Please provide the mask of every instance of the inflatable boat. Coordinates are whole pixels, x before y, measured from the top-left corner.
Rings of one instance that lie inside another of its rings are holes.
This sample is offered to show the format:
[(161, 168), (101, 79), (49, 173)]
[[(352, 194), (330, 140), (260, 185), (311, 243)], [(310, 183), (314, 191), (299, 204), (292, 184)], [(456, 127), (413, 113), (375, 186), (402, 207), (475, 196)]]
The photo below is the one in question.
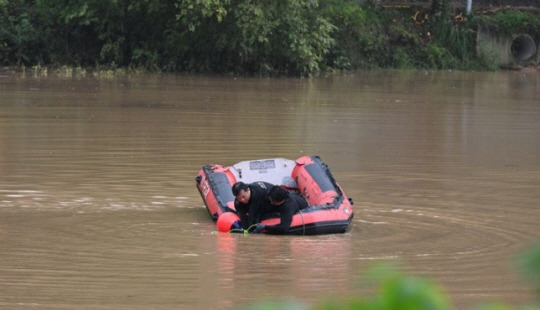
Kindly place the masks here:
[[(288, 234), (307, 235), (342, 233), (348, 231), (350, 223), (354, 215), (352, 207), (353, 203), (345, 194), (332, 175), (327, 165), (317, 156), (304, 156), (294, 160), (277, 158), (243, 161), (231, 166), (224, 166), (216, 164), (203, 166), (196, 178), (196, 186), (212, 219), (217, 222), (223, 214), (229, 215), (235, 213), (234, 202), (235, 198), (232, 193), (231, 187), (237, 182), (241, 181), (247, 184), (258, 181), (262, 181), (281, 186), (290, 191), (300, 194), (308, 202), (309, 207), (301, 210), (294, 215)], [(277, 216), (263, 219), (262, 223), (268, 225), (279, 224), (281, 218)]]

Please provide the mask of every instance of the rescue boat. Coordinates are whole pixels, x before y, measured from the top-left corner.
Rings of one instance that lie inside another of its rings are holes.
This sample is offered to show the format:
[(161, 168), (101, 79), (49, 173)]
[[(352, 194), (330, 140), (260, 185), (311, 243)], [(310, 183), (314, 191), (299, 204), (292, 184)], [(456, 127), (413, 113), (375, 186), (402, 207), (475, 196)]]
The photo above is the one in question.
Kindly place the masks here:
[[(281, 186), (290, 191), (302, 195), (310, 206), (301, 210), (294, 215), (289, 234), (300, 235), (311, 235), (347, 232), (354, 214), (352, 206), (354, 201), (349, 199), (334, 178), (328, 166), (317, 156), (304, 156), (294, 160), (279, 158), (275, 158), (243, 161), (231, 166), (224, 166), (217, 164), (203, 166), (196, 178), (196, 184), (207, 210), (213, 221), (219, 222), (220, 216), (224, 214), (229, 215), (235, 212), (234, 203), (235, 198), (232, 193), (231, 187), (237, 182), (241, 181), (247, 184), (258, 181), (262, 181)], [(280, 218), (276, 216), (261, 220), (263, 224), (270, 225), (279, 224)]]

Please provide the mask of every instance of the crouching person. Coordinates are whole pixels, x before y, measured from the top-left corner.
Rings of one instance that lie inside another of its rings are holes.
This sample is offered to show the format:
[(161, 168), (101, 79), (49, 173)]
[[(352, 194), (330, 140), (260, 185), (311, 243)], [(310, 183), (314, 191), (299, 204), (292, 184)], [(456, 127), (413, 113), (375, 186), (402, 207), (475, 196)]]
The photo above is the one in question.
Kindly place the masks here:
[(280, 213), (280, 223), (276, 225), (266, 225), (259, 223), (252, 233), (258, 233), (264, 231), (273, 234), (284, 234), (288, 233), (291, 225), (294, 214), (303, 209), (308, 207), (308, 203), (300, 196), (289, 192), (280, 186), (275, 185), (271, 187), (266, 196), (270, 202), (271, 206), (268, 211), (271, 213)]
[(232, 187), (232, 192), (235, 197), (234, 203), (236, 212), (241, 220), (241, 224), (244, 230), (249, 229), (252, 225), (260, 222), (261, 216), (271, 206), (267, 198), (267, 196), (272, 184), (258, 181), (250, 184), (246, 184), (242, 182), (235, 183)]

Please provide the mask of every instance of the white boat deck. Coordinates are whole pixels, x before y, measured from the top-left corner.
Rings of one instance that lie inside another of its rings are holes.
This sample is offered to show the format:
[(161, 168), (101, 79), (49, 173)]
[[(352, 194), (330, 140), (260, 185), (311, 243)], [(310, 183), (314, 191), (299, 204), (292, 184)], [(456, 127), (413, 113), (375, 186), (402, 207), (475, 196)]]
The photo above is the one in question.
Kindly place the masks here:
[(245, 183), (250, 183), (258, 181), (263, 181), (278, 185), (283, 185), (290, 188), (297, 188), (296, 182), (292, 179), (291, 174), (296, 164), (295, 160), (291, 160), (282, 158), (271, 158), (269, 159), (265, 159), (245, 161), (240, 162), (232, 166), (230, 170), (233, 174), (237, 181), (241, 181)]

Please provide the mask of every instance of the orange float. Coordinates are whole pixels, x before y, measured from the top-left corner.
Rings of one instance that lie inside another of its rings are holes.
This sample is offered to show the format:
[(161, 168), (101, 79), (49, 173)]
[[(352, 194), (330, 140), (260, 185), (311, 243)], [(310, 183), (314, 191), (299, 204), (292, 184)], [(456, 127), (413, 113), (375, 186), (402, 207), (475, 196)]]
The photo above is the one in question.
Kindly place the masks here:
[(239, 224), (240, 220), (240, 219), (236, 213), (232, 212), (224, 212), (218, 217), (217, 221), (217, 225), (218, 231), (223, 232), (229, 232), (232, 230), (237, 229), (241, 229), (241, 225)]

